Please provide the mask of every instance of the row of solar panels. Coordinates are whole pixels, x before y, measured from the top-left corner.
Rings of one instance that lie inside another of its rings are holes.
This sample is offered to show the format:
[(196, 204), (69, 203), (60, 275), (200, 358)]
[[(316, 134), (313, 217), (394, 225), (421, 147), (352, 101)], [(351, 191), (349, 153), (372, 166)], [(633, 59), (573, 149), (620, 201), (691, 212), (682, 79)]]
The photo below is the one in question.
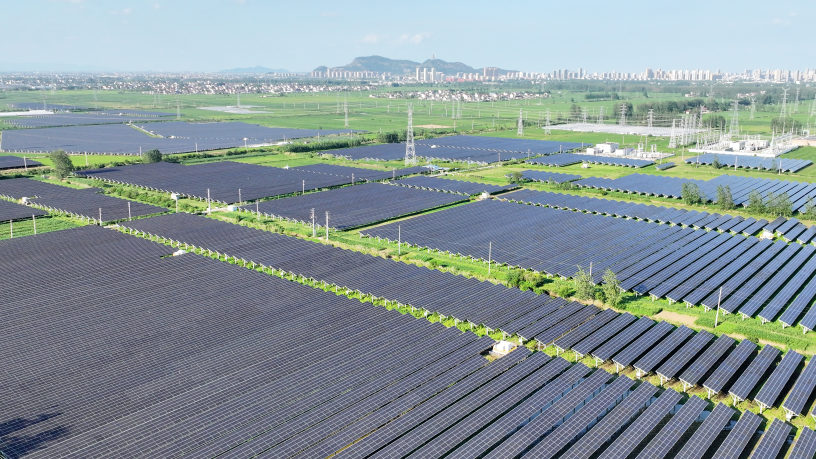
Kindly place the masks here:
[(554, 183), (558, 184), (576, 180), (583, 178), (579, 175), (559, 173), (545, 171), (529, 170), (525, 170), (521, 172), (524, 178), (530, 180), (542, 182)]
[[(102, 194), (98, 188), (77, 189), (26, 178), (0, 180), (0, 196), (6, 199), (20, 200), (25, 197), (35, 206), (53, 212), (61, 212), (95, 221), (108, 222), (166, 212), (166, 208), (118, 198)], [(22, 218), (31, 217), (32, 213), (40, 211), (22, 206), (22, 209), (16, 209), (14, 213)]]
[(414, 245), (519, 267), (571, 279), (580, 269), (590, 271), (594, 281), (600, 283), (606, 270), (614, 271), (623, 289), (673, 301), (715, 309), (719, 303), (726, 312), (758, 317), (763, 321), (780, 320), (785, 326), (800, 325), (806, 330), (816, 329), (816, 308), (808, 308), (816, 296), (816, 257), (812, 257), (816, 246), (777, 242), (722, 233), (622, 219), (611, 219), (595, 215), (504, 203), (490, 200), (456, 207), (404, 221), (366, 229), (362, 235), (406, 242)]
[(628, 158), (566, 153), (562, 154), (541, 157), (526, 162), (529, 164), (542, 165), (554, 167), (562, 167), (583, 162), (585, 163), (638, 168), (654, 164), (654, 161)]
[[(789, 418), (802, 415), (812, 400), (816, 386), (816, 365), (807, 365), (800, 375), (799, 371), (804, 357), (795, 351), (788, 351), (777, 366), (781, 351), (767, 344), (757, 355), (757, 344), (747, 340), (740, 342), (726, 335), (716, 336), (704, 330), (696, 332), (684, 326), (675, 327), (666, 322), (657, 322), (646, 317), (637, 318), (627, 313), (620, 314), (611, 310), (604, 310), (552, 344), (561, 352), (571, 350), (581, 357), (590, 356), (598, 363), (613, 362), (618, 370), (628, 367), (634, 368), (640, 377), (653, 373), (659, 376), (661, 383), (678, 380), (683, 384), (685, 390), (695, 386), (705, 388), (710, 396), (726, 392), (736, 401), (752, 400), (765, 408), (775, 407), (780, 399), (784, 399), (782, 405)], [(785, 398), (782, 392), (787, 386), (792, 388)], [(546, 346), (551, 343), (539, 343)]]
[(644, 174), (631, 174), (615, 179), (588, 177), (574, 183), (578, 186), (630, 193), (642, 194), (681, 199), (682, 195), (682, 187), (684, 183), (692, 183), (697, 185), (702, 193), (705, 200), (717, 202), (717, 186), (729, 187), (734, 204), (748, 206), (751, 192), (758, 192), (765, 200), (770, 193), (774, 195), (787, 195), (792, 205), (791, 209), (795, 212), (803, 212), (808, 202), (812, 197), (816, 197), (816, 184), (797, 182), (793, 181), (724, 175), (708, 181)]
[(813, 164), (811, 160), (807, 160), (781, 157), (773, 158), (740, 155), (720, 154), (705, 153), (694, 157), (690, 157), (684, 161), (688, 164), (695, 164), (710, 165), (717, 161), (723, 166), (747, 169), (769, 170), (787, 172), (797, 172)]
[(34, 216), (40, 216), (47, 215), (47, 212), (39, 209), (26, 206), (10, 201), (0, 200), (0, 222), (7, 223), (11, 221), (30, 219)]
[(424, 190), (411, 187), (401, 187), (378, 183), (365, 183), (360, 185), (345, 187), (322, 192), (266, 201), (242, 207), (243, 210), (260, 213), (270, 218), (282, 218), (303, 223), (343, 230), (376, 223), (419, 212), (464, 201), (466, 197), (459, 195)]
[(745, 218), (739, 216), (723, 215), (701, 211), (683, 209), (590, 197), (525, 189), (510, 194), (502, 195), (499, 199), (511, 201), (536, 204), (556, 208), (662, 223), (751, 236), (763, 232), (768, 232), (789, 241), (796, 241), (802, 244), (810, 243), (816, 236), (816, 227), (806, 227), (798, 219), (781, 217), (769, 222), (765, 219)]
[(392, 184), (407, 187), (411, 187), (434, 191), (454, 193), (469, 196), (485, 193), (493, 194), (513, 189), (519, 187), (516, 185), (492, 185), (475, 182), (435, 177), (416, 176), (390, 182)]
[(656, 170), (660, 170), (661, 171), (669, 169), (675, 166), (675, 162), (669, 162), (665, 163), (659, 164), (655, 166)]

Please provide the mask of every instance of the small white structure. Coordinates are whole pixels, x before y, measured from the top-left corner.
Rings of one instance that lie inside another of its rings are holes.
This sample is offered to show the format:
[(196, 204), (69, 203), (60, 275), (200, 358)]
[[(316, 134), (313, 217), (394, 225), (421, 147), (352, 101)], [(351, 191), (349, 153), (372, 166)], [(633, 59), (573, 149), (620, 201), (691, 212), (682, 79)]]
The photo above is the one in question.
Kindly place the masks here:
[(239, 211), (239, 207), (235, 205), (228, 205), (227, 208), (228, 211), (231, 212), (235, 212)]
[(497, 343), (493, 346), (493, 352), (502, 356), (507, 355), (517, 347), (517, 345), (511, 342), (506, 341), (502, 340)]

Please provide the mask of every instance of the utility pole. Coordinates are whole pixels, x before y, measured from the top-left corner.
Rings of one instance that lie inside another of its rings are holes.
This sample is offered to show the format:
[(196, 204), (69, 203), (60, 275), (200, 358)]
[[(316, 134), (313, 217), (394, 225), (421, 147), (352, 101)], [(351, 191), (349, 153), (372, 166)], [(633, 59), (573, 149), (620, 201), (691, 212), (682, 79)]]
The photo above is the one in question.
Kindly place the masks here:
[(550, 127), (550, 111), (549, 107), (546, 111), (545, 126), (545, 135), (547, 135), (551, 134)]
[(37, 234), (36, 223), (35, 215), (32, 215), (33, 228), (34, 234), (35, 235)]
[(313, 208), (311, 208), (311, 216), (313, 232), (313, 237), (316, 237), (315, 215), (315, 209)]
[(720, 304), (722, 296), (722, 292), (723, 288), (721, 285), (719, 292), (718, 298), (717, 311), (715, 317), (715, 321), (714, 328), (716, 328), (718, 324), (718, 319), (720, 308)]
[(405, 166), (412, 166), (417, 164), (414, 141), (414, 135), (412, 123), (412, 104), (408, 104), (408, 122), (406, 134), (406, 143)]
[(260, 222), (259, 202), (259, 201), (256, 200), (256, 214), (258, 222)]
[(780, 119), (785, 118), (787, 114), (787, 93), (789, 89), (790, 88), (784, 88), (783, 91), (783, 98), (781, 106)]
[(344, 126), (345, 128), (349, 128), (348, 115), (348, 111), (347, 100), (344, 100), (344, 118), (345, 116), (344, 122)]
[(754, 118), (755, 108), (755, 104), (756, 98), (753, 98), (752, 96), (751, 101), (750, 113), (750, 117), (749, 119), (753, 120)]
[(401, 225), (398, 225), (398, 255), (401, 255)]
[(329, 211), (327, 211), (325, 212), (326, 220), (326, 241), (330, 240), (329, 239)]
[(490, 275), (491, 266), (492, 252), (492, 242), (493, 241), (489, 242), (489, 247), (488, 266), (488, 275)]
[(128, 203), (128, 221), (132, 221), (131, 207), (131, 203), (129, 201)]
[(211, 214), (211, 204), (210, 193), (210, 189), (207, 189), (207, 195), (208, 215)]

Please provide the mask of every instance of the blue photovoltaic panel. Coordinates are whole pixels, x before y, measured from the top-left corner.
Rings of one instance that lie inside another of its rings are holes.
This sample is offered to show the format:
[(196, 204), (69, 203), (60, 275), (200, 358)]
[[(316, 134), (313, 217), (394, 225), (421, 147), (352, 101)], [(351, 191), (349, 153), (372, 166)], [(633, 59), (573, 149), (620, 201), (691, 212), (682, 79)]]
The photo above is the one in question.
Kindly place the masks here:
[(719, 393), (726, 389), (730, 381), (740, 374), (740, 370), (749, 359), (756, 349), (756, 344), (747, 339), (742, 341), (714, 371), (705, 381), (703, 385), (706, 389)]
[(714, 343), (692, 362), (689, 366), (679, 377), (680, 380), (691, 385), (698, 385), (708, 372), (716, 369), (719, 361), (731, 347), (736, 340), (726, 335), (721, 335)]
[(600, 448), (617, 432), (622, 429), (624, 424), (641, 410), (657, 391), (656, 387), (644, 381), (638, 387), (634, 392), (630, 394), (609, 413), (605, 416), (570, 448), (566, 451), (562, 457), (573, 459), (588, 459)]
[(685, 366), (700, 353), (705, 346), (714, 338), (714, 335), (704, 330), (701, 330), (683, 346), (672, 354), (665, 363), (654, 371), (659, 375), (668, 379), (672, 379), (679, 375)]
[(649, 351), (653, 346), (674, 329), (674, 326), (667, 322), (661, 321), (641, 336), (612, 358), (613, 362), (621, 366), (626, 367), (630, 365), (642, 355)]
[(705, 400), (695, 396), (692, 396), (683, 404), (681, 409), (671, 417), (669, 421), (659, 430), (657, 434), (640, 453), (638, 457), (654, 459), (659, 459), (663, 458), (670, 452), (672, 448), (680, 439), (685, 432), (700, 415), (708, 404)]
[(812, 365), (808, 363), (791, 390), (782, 405), (785, 410), (796, 415), (802, 414), (816, 387), (816, 365)]
[(741, 375), (729, 390), (729, 394), (740, 400), (745, 400), (755, 387), (762, 379), (781, 352), (777, 349), (769, 345), (765, 345), (762, 350)]
[(681, 395), (672, 389), (667, 389), (640, 415), (639, 415), (613, 443), (607, 447), (597, 459), (617, 459), (623, 457), (627, 457), (648, 435), (680, 401)]
[(712, 457), (712, 459), (738, 459), (741, 455), (746, 446), (756, 432), (762, 422), (762, 418), (750, 411), (745, 410), (737, 423)]
[(785, 422), (775, 418), (762, 436), (757, 446), (752, 455), (752, 458), (763, 459), (775, 459), (779, 454), (785, 444), (792, 429), (790, 425)]
[(694, 331), (683, 325), (676, 329), (643, 357), (632, 366), (646, 375), (656, 368), (665, 360), (671, 356), (677, 348), (681, 346), (684, 342), (692, 336)]
[(799, 436), (793, 446), (792, 451), (788, 459), (813, 459), (816, 454), (816, 432), (807, 427), (803, 427)]
[(605, 343), (591, 353), (592, 356), (604, 362), (609, 360), (628, 344), (642, 336), (649, 329), (656, 323), (647, 317), (641, 317), (634, 323), (620, 332), (616, 336)]
[(685, 444), (674, 459), (701, 459), (705, 457), (708, 450), (730, 420), (736, 411), (723, 404), (719, 403), (712, 411)]
[(785, 355), (782, 360), (762, 387), (754, 400), (758, 403), (770, 408), (774, 406), (782, 391), (802, 361), (803, 356), (790, 349)]

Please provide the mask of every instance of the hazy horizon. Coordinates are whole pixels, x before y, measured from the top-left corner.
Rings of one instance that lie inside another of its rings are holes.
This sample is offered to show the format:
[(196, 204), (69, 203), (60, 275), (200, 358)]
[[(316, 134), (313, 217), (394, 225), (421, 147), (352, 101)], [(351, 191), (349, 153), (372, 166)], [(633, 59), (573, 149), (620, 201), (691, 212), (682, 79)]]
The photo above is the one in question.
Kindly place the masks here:
[(145, 0), (35, 0), (6, 6), (4, 26), (10, 38), (1, 43), (0, 71), (38, 71), (207, 72), (259, 66), (305, 73), (321, 65), (339, 68), (359, 56), (377, 55), (420, 62), (432, 57), (477, 68), (489, 66), (535, 72), (581, 68), (590, 71), (642, 72), (646, 67), (669, 69), (705, 69), (735, 72), (757, 68), (805, 69), (816, 65), (807, 61), (808, 26), (816, 19), (814, 3), (798, 0), (777, 2), (770, 12), (767, 3), (755, 0), (729, 4), (693, 0), (671, 11), (642, 0), (622, 4), (594, 1), (503, 6), (481, 1), (462, 3), (433, 3), (423, 0), (407, 4), (389, 5), (376, 2), (356, 2), (354, 8), (340, 8), (334, 3), (322, 0), (301, 4), (274, 4), (253, 0), (203, 0), (199, 1)]

